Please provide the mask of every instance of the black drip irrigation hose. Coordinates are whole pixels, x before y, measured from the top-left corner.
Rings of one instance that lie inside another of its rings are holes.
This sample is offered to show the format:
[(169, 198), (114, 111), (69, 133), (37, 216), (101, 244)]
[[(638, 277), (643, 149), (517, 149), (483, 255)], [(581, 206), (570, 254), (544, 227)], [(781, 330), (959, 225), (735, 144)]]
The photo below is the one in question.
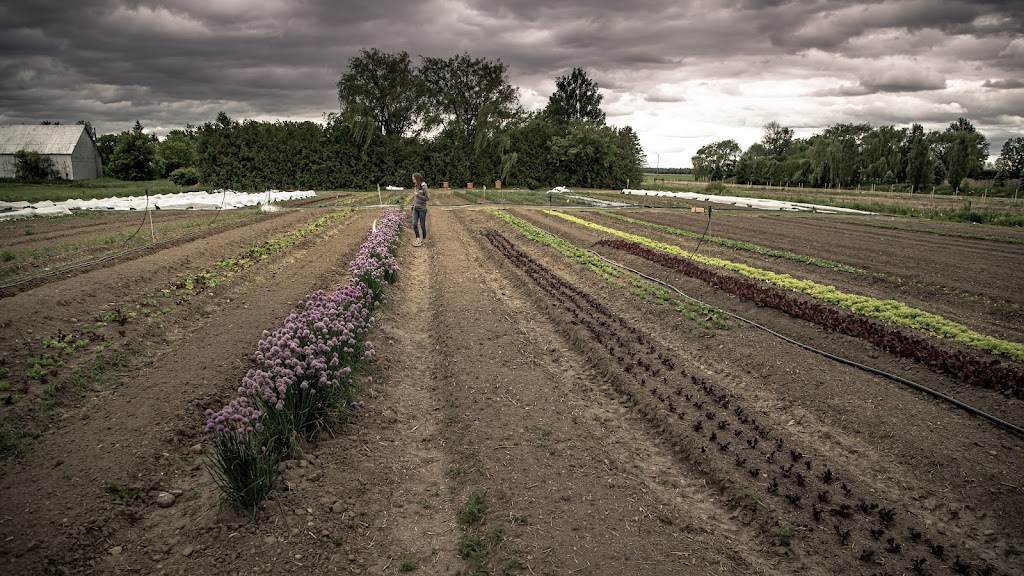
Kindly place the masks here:
[(146, 205), (145, 209), (143, 213), (144, 215), (141, 223), (140, 224), (139, 228), (122, 243), (122, 249), (126, 246), (128, 242), (134, 238), (141, 229), (145, 223), (146, 219), (149, 215), (149, 211), (148, 207), (149, 203), (148, 188), (146, 188), (145, 191)]
[[(726, 315), (764, 331), (787, 342), (806, 350), (847, 365), (891, 380), (950, 403), (972, 415), (980, 417), (1019, 435), (1024, 437), (1024, 429), (1016, 425), (1001, 419), (937, 391), (896, 375), (829, 353), (798, 341), (755, 322), (728, 311), (719, 309)], [(709, 305), (684, 293), (677, 288), (666, 282), (609, 259), (590, 249), (591, 254), (616, 267), (626, 270), (671, 289), (680, 295), (694, 302), (707, 306)]]

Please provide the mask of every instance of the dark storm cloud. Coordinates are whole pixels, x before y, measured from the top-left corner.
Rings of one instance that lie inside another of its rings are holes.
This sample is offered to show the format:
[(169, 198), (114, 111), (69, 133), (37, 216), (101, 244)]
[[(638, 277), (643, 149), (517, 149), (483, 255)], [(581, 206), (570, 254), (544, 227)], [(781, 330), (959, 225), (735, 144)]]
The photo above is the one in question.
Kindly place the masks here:
[(1014, 79), (1005, 79), (1003, 80), (986, 80), (982, 85), (982, 87), (1000, 89), (1013, 89), (1024, 88), (1024, 80)]
[[(125, 130), (138, 119), (163, 135), (170, 128), (212, 120), (220, 109), (237, 118), (316, 119), (337, 109), (335, 82), (360, 49), (374, 47), (389, 52), (407, 51), (416, 63), (420, 56), (448, 57), (463, 52), (507, 64), (511, 82), (522, 90), (525, 105), (542, 106), (554, 88), (555, 78), (582, 66), (615, 106), (608, 118), (624, 118), (636, 107), (675, 111), (661, 117), (681, 117), (701, 104), (686, 91), (704, 81), (731, 99), (750, 98), (730, 111), (698, 111), (701, 118), (715, 116), (721, 128), (738, 127), (796, 108), (819, 122), (848, 121), (845, 116), (829, 120), (834, 98), (844, 99), (860, 121), (874, 122), (889, 117), (872, 107), (874, 97), (914, 98), (921, 115), (961, 114), (973, 118), (999, 118), (999, 125), (1024, 127), (1024, 119), (1004, 103), (1022, 97), (1019, 78), (1024, 74), (1024, 3), (920, 0), (836, 1), (738, 0), (730, 2), (651, 0), (624, 1), (472, 0), (329, 2), (325, 0), (184, 0), (145, 3), (137, 0), (22, 1), (0, 0), (0, 122), (22, 122), (91, 120), (103, 132)], [(742, 93), (746, 82), (793, 82), (792, 96), (772, 99)], [(829, 102), (820, 116), (812, 112), (820, 99)], [(651, 130), (670, 130), (668, 123), (659, 120)], [(979, 95), (965, 92), (968, 82)]]

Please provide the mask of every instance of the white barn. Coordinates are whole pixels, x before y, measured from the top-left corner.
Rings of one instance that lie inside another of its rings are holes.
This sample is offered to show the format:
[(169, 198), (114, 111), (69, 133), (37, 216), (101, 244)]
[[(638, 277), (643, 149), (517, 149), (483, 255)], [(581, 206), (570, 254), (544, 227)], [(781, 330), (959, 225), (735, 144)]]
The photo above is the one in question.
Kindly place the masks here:
[(36, 152), (43, 156), (51, 158), (58, 176), (68, 180), (78, 180), (102, 177), (102, 167), (99, 151), (84, 125), (0, 125), (0, 178), (14, 178), (16, 174), (16, 162), (14, 154), (22, 150)]

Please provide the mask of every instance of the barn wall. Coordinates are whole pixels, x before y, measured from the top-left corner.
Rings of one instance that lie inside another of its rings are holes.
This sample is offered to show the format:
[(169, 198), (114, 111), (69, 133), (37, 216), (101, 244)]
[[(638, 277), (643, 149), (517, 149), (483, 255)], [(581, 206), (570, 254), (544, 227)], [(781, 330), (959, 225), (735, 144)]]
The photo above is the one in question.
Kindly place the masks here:
[(3, 154), (5, 155), (0, 155), (0, 178), (14, 178), (16, 173), (16, 163), (13, 155)]
[(77, 180), (98, 178), (102, 176), (102, 168), (100, 156), (97, 148), (90, 137), (83, 131), (70, 157), (72, 177), (67, 178)]

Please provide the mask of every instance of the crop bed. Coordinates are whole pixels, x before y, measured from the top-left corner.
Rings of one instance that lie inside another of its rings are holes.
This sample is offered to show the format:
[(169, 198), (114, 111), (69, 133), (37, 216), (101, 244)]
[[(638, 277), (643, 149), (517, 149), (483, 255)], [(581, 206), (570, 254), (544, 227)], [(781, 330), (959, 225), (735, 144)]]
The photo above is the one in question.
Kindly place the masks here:
[[(410, 230), (401, 231), (397, 278), (372, 321), (373, 361), (356, 375), (344, 414), (279, 460), (269, 497), (249, 513), (219, 503), (205, 414), (232, 401), (258, 361), (252, 350), (311, 294), (329, 293), (348, 283), (349, 264), (382, 216), (375, 194), (334, 196), (257, 217), (225, 218), (197, 233), (134, 255), (29, 283), (0, 297), (3, 467), (0, 471), (0, 567), (22, 574), (354, 573), (499, 574), (1024, 574), (1024, 437), (881, 376), (833, 361), (732, 319), (727, 311), (826, 352), (932, 388), (1013, 424), (1024, 425), (1020, 361), (1012, 355), (1024, 338), (1024, 254), (1008, 233), (957, 227), (812, 215), (714, 214), (697, 263), (687, 258), (706, 228), (707, 217), (656, 210), (604, 211), (562, 207), (431, 208), (425, 247), (412, 247)], [(16, 255), (57, 253), (62, 242), (121, 237), (130, 219), (114, 214), (62, 221), (3, 223), (0, 238), (34, 239)], [(942, 333), (820, 301), (815, 296), (744, 275), (754, 268), (881, 301), (890, 300), (963, 328)], [(452, 193), (437, 191), (435, 201), (462, 204)], [(86, 248), (74, 258), (96, 257), (100, 248)]]

